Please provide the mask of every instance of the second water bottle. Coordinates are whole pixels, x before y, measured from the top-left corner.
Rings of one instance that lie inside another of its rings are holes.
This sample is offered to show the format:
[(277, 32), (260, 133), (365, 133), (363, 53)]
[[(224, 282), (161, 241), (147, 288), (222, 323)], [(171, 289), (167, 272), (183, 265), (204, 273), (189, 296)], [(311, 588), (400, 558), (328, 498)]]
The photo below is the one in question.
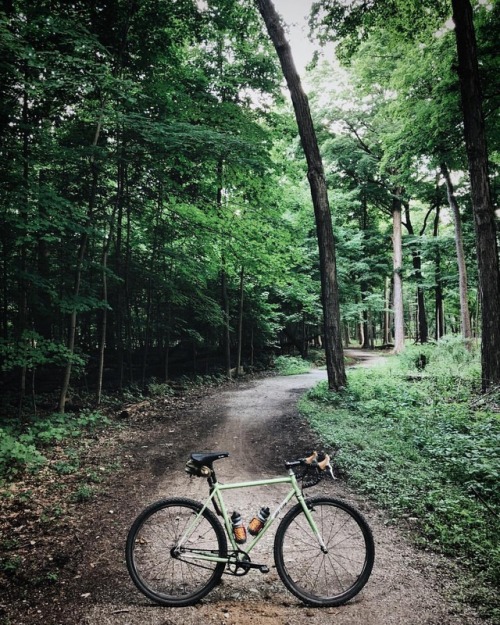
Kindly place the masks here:
[(261, 531), (265, 524), (270, 514), (270, 511), (268, 507), (262, 507), (256, 516), (252, 518), (248, 526), (248, 530), (251, 535), (256, 536)]

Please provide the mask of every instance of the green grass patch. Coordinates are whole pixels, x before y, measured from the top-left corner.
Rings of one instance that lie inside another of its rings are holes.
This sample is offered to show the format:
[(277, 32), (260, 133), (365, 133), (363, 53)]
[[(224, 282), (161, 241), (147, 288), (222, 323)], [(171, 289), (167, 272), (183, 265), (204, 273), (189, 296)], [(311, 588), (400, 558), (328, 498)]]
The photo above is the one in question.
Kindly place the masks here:
[(288, 375), (294, 375), (308, 373), (311, 366), (309, 362), (299, 357), (289, 356), (279, 356), (274, 360), (274, 365), (279, 375), (287, 376)]
[(411, 347), (399, 358), (390, 359), (384, 367), (373, 369), (362, 368), (348, 371), (348, 390), (337, 394), (328, 391), (326, 383), (319, 384), (302, 399), (299, 407), (326, 444), (339, 450), (335, 462), (358, 489), (389, 510), (394, 518), (413, 517), (418, 542), (455, 558), (476, 577), (467, 599), (486, 615), (499, 617), (500, 613), (495, 588), (500, 585), (500, 550), (499, 541), (500, 489), (499, 480), (500, 454), (500, 415), (493, 408), (497, 406), (495, 396), (488, 401), (477, 394), (479, 368), (476, 355), (465, 349), (459, 341), (447, 339), (436, 346)]

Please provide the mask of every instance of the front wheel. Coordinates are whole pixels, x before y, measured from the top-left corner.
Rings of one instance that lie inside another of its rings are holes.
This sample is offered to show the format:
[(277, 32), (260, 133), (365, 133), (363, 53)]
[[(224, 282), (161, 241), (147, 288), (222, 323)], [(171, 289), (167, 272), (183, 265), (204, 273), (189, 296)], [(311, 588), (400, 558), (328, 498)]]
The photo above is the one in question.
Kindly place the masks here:
[[(212, 512), (207, 509), (196, 519), (202, 509), (202, 505), (195, 501), (183, 498), (173, 498), (156, 502), (147, 508), (137, 517), (128, 534), (126, 545), (126, 563), (131, 577), (138, 589), (155, 602), (167, 606), (180, 607), (194, 604), (207, 594), (219, 582), (225, 567), (225, 563), (218, 562), (214, 559), (227, 556), (227, 540), (221, 524)], [(179, 542), (188, 528), (191, 528), (179, 548)]]
[(345, 603), (357, 594), (367, 582), (372, 570), (374, 559), (374, 543), (371, 531), (363, 516), (347, 503), (335, 499), (318, 497), (307, 500), (306, 502), (324, 544), (323, 549), (310, 525), (301, 505), (297, 504), (288, 512), (279, 525), (275, 539), (274, 554), (277, 570), (285, 586), (297, 597), (309, 605), (318, 606), (336, 606)]

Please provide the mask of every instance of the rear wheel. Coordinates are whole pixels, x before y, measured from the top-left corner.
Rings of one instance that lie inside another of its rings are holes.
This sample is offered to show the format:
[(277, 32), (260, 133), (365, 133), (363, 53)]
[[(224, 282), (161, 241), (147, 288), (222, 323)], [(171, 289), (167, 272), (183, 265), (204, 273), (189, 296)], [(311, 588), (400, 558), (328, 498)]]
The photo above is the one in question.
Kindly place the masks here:
[(180, 539), (202, 509), (202, 505), (195, 501), (183, 498), (174, 498), (156, 502), (147, 508), (137, 517), (128, 534), (126, 545), (126, 563), (131, 577), (138, 589), (155, 602), (163, 605), (180, 607), (194, 604), (207, 594), (219, 582), (226, 564), (197, 558), (196, 555), (224, 557), (227, 555), (227, 540), (220, 522), (210, 510), (205, 509), (187, 538), (182, 544), (180, 549), (176, 549)]
[(356, 595), (366, 583), (371, 573), (374, 561), (374, 544), (371, 531), (363, 516), (348, 504), (339, 500), (328, 498), (313, 498), (306, 502), (325, 546), (323, 550), (311, 528), (300, 503), (293, 507), (283, 519), (278, 528), (275, 539), (274, 554), (277, 570), (285, 586), (296, 596), (309, 605), (322, 606), (334, 606), (343, 604)]

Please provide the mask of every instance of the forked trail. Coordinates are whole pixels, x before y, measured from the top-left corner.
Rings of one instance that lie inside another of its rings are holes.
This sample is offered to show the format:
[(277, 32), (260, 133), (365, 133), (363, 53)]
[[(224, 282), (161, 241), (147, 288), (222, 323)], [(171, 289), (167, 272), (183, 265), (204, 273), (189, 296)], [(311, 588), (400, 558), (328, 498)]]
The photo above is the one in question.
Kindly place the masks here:
[[(334, 621), (336, 625), (476, 625), (483, 622), (472, 614), (465, 613), (451, 601), (446, 560), (412, 548), (402, 533), (392, 527), (384, 514), (348, 490), (342, 482), (324, 480), (307, 492), (312, 495), (325, 494), (348, 501), (361, 511), (372, 528), (376, 547), (375, 565), (368, 584), (351, 602), (337, 608), (313, 608), (305, 606), (285, 589), (274, 568), (272, 553), (274, 530), (264, 537), (251, 559), (270, 567), (267, 575), (253, 569), (243, 577), (223, 576), (222, 582), (195, 607), (167, 608), (154, 605), (138, 592), (124, 571), (123, 551), (116, 551), (108, 569), (108, 576), (102, 575), (102, 589), (84, 609), (79, 621), (89, 625), (190, 625), (227, 623), (233, 625), (321, 625)], [(242, 481), (284, 475), (283, 459), (297, 458), (321, 443), (297, 414), (296, 405), (299, 396), (326, 375), (317, 371), (306, 375), (270, 378), (241, 384), (202, 400), (198, 421), (185, 432), (182, 447), (158, 470), (168, 434), (134, 451), (156, 470), (149, 486), (143, 483), (134, 491), (134, 505), (121, 526), (122, 535), (117, 544), (122, 550), (127, 528), (143, 506), (163, 497), (187, 497), (200, 500), (206, 497), (206, 483), (203, 479), (187, 477), (183, 467), (190, 451), (228, 451), (231, 457), (217, 461), (217, 475), (221, 482)], [(229, 508), (238, 510), (247, 522), (262, 505), (277, 505), (283, 498), (283, 489), (274, 485), (256, 489), (226, 491), (225, 498)], [(176, 426), (182, 428), (181, 414)], [(117, 577), (108, 577), (113, 569)]]

